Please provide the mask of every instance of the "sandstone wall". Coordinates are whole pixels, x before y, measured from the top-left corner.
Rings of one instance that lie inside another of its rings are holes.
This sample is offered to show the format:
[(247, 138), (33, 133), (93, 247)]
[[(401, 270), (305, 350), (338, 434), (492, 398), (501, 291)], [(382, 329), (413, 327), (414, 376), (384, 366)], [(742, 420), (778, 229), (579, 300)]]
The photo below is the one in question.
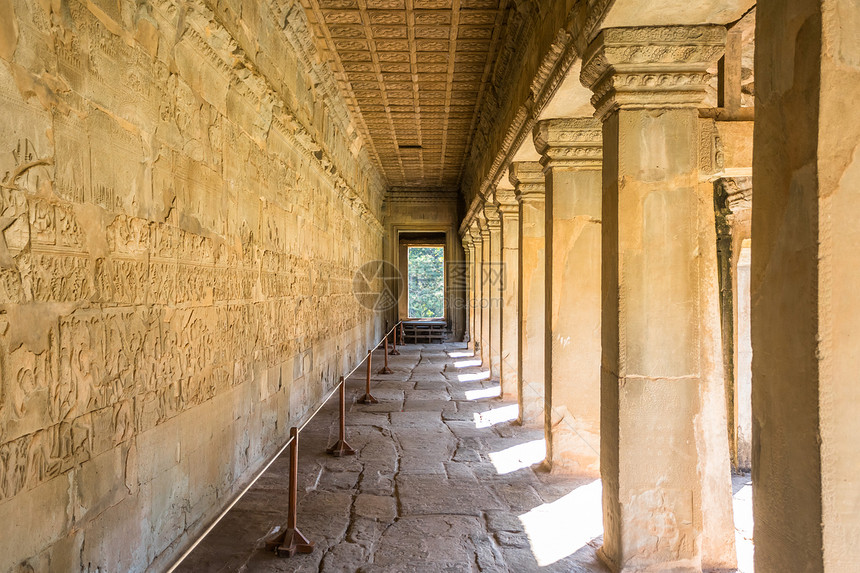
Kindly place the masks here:
[(309, 45), (302, 11), (289, 0), (254, 1), (174, 0), (5, 0), (0, 3), (0, 570), (131, 571), (163, 569), (285, 439), (290, 425), (300, 419), (381, 332), (379, 320), (356, 303), (350, 290), (354, 270), (382, 254), (381, 181), (368, 161), (328, 78)]

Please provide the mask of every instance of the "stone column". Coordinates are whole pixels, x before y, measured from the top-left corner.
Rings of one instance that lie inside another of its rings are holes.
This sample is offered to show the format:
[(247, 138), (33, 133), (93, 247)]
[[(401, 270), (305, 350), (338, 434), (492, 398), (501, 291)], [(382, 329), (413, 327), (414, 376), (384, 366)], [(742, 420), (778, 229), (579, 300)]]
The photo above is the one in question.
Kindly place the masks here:
[(545, 207), (544, 176), (539, 162), (514, 162), (510, 169), (510, 181), (514, 185), (519, 206), (519, 231), (518, 274), (519, 288), (518, 307), (519, 323), (518, 398), (521, 423), (526, 426), (543, 427), (545, 402), (544, 371), (545, 329)]
[(720, 284), (723, 350), (725, 377), (728, 386), (727, 399), (729, 418), (731, 453), (736, 469), (750, 472), (752, 450), (751, 381), (752, 377), (751, 368), (752, 351), (750, 333), (750, 264), (751, 230), (752, 177), (724, 177), (714, 181)]
[(482, 365), (488, 369), (490, 368), (490, 282), (489, 278), (490, 274), (491, 245), (490, 244), (490, 230), (486, 218), (482, 217), (479, 221), (480, 227), (480, 237), (482, 244), (481, 281), (481, 289), (482, 297), (480, 301), (481, 311), (481, 337), (480, 341)]
[(545, 358), (546, 413), (545, 428), (548, 461), (553, 469), (599, 478), (600, 418), (600, 399), (601, 249), (602, 137), (600, 121), (592, 118), (566, 118), (540, 121), (534, 129), (535, 148), (542, 156), (546, 186), (546, 322), (547, 330)]
[(483, 283), (482, 279), (483, 255), (483, 243), (481, 239), (479, 224), (477, 218), (472, 221), (470, 228), (470, 233), (472, 240), (474, 255), (473, 263), (472, 267), (474, 300), (473, 305), (473, 328), (472, 335), (473, 341), (472, 346), (476, 356), (480, 357), (482, 350), (482, 317), (483, 311), (481, 302), (483, 295), (482, 291)]
[(734, 567), (735, 559), (724, 379), (722, 369), (713, 205), (712, 193), (700, 193), (698, 185), (698, 107), (705, 94), (709, 68), (722, 54), (726, 33), (724, 26), (701, 26), (603, 29), (583, 57), (582, 82), (594, 92), (592, 102), (603, 121), (601, 470), (604, 496), (604, 543), (601, 554), (614, 568), (624, 571), (693, 571)]
[(485, 269), (488, 289), (487, 306), (489, 317), (488, 351), (490, 360), (489, 365), (492, 379), (499, 380), (501, 375), (500, 368), (501, 326), (500, 314), (501, 306), (501, 277), (500, 273), (501, 263), (501, 222), (498, 209), (492, 201), (491, 195), (484, 206), (489, 242), (488, 255), (485, 255), (488, 263)]
[(753, 167), (752, 254), (751, 273), (753, 456), (756, 571), (848, 572), (860, 570), (860, 457), (858, 453), (860, 386), (860, 225), (860, 118), (857, 111), (857, 95), (860, 91), (860, 20), (857, 3), (849, 0), (764, 0), (757, 6), (755, 153)]
[(501, 245), (502, 286), (501, 293), (501, 387), (503, 396), (512, 397), (518, 395), (519, 328), (518, 300), (519, 292), (519, 264), (518, 260), (519, 246), (519, 205), (513, 190), (495, 189), (495, 201), (499, 211), (501, 223)]
[(466, 319), (464, 339), (469, 349), (473, 348), (472, 332), (475, 330), (473, 325), (474, 317), (474, 279), (472, 271), (474, 267), (474, 248), (471, 236), (468, 230), (463, 235), (461, 241), (464, 251), (464, 274), (463, 279), (466, 283)]

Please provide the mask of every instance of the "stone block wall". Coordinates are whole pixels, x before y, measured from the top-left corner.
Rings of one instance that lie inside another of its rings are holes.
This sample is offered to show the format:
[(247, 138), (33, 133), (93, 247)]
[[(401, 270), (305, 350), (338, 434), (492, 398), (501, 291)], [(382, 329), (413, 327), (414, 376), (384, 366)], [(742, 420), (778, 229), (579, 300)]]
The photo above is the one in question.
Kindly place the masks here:
[(300, 8), (288, 1), (118, 0), (8, 0), (0, 6), (0, 570), (71, 571), (136, 571), (164, 568), (286, 438), (289, 426), (302, 418), (381, 333), (379, 318), (357, 304), (350, 290), (355, 269), (382, 254), (381, 198), (384, 185), (364, 154), (332, 81), (314, 56)]

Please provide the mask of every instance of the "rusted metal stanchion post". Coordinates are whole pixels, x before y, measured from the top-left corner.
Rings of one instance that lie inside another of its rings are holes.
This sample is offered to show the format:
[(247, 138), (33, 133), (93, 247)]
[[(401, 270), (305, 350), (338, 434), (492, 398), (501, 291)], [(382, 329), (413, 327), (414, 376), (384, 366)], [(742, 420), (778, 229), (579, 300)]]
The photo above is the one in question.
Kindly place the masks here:
[(371, 395), (370, 389), (371, 367), (372, 349), (368, 351), (367, 357), (366, 384), (366, 393), (359, 401), (364, 404), (372, 404), (379, 403), (377, 399)]
[(405, 345), (405, 332), (402, 320), (399, 327), (400, 333), (400, 339), (401, 345)]
[[(393, 333), (393, 349), (387, 354), (392, 355), (400, 355), (399, 351), (397, 349), (397, 332), (399, 328), (399, 325), (394, 328)], [(387, 340), (387, 336), (386, 334), (386, 338)]]
[(388, 348), (388, 335), (386, 334), (384, 341), (384, 366), (379, 372), (379, 374), (391, 374), (392, 372), (388, 365), (388, 355), (389, 357)]
[(266, 542), (267, 547), (274, 550), (279, 557), (291, 557), (297, 553), (312, 553), (314, 546), (314, 542), (308, 540), (297, 528), (298, 447), (298, 428), (294, 426), (290, 430), (290, 463), (289, 486), (289, 504), (286, 528), (281, 532)]
[(353, 455), (357, 452), (348, 445), (345, 439), (345, 382), (342, 376), (340, 378), (340, 413), (339, 434), (339, 438), (336, 443), (327, 449), (327, 453), (339, 457), (347, 455)]

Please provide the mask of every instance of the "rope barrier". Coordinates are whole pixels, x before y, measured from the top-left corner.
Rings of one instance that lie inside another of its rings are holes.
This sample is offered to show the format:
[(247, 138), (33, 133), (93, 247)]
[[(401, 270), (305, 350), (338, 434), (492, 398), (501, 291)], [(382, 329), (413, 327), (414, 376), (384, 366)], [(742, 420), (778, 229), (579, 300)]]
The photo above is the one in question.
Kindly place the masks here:
[[(288, 447), (293, 446), (291, 450), (290, 497), (289, 516), (287, 526), (277, 537), (266, 543), (273, 546), (279, 555), (286, 554), (290, 556), (296, 552), (305, 552), (313, 549), (313, 543), (306, 540), (296, 529), (296, 492), (298, 441), (298, 435), (324, 407), (335, 393), (344, 388), (347, 379), (354, 374), (363, 363), (370, 360), (372, 352), (378, 349), (381, 344), (387, 344), (388, 336), (401, 325), (403, 321), (398, 321), (368, 352), (364, 359), (357, 364), (350, 372), (340, 378), (338, 384), (329, 392), (316, 409), (299, 427), (292, 426), (290, 438), (268, 461), (254, 477), (166, 572), (173, 573), (179, 566), (251, 488)], [(343, 433), (345, 410), (345, 393), (341, 390), (341, 427), (339, 443), (329, 449), (329, 453), (336, 455), (355, 453), (345, 444)], [(370, 366), (368, 362), (368, 396), (369, 388)]]

